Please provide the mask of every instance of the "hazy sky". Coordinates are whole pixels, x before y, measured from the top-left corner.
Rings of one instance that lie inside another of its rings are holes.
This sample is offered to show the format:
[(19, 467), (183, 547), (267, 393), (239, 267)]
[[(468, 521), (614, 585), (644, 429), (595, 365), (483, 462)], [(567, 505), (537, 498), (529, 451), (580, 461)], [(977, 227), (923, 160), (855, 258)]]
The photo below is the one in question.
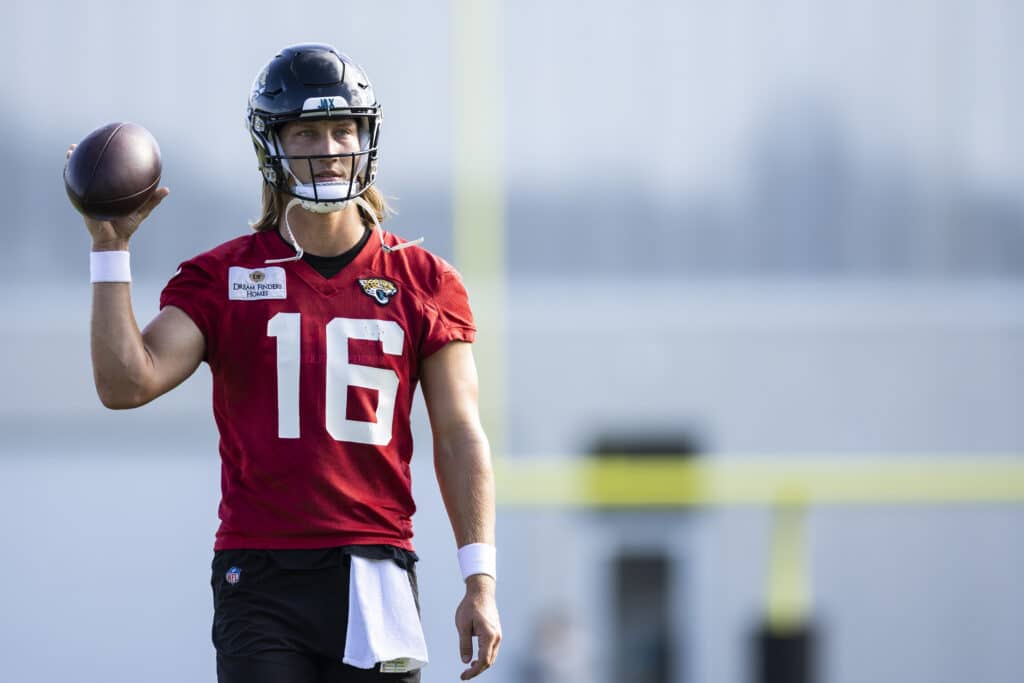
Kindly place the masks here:
[[(1024, 53), (1018, 42), (1024, 11), (1011, 0), (936, 2), (929, 0), (826, 2), (810, 0), (694, 2), (586, 3), (587, 12), (568, 0), (521, 0), (505, 4), (498, 38), (505, 86), (505, 152), (509, 184), (526, 186), (640, 173), (665, 191), (708, 188), (731, 181), (761, 120), (795, 100), (824, 102), (863, 154), (896, 154), (933, 167), (950, 166), (1001, 184), (1024, 187), (1023, 107), (1015, 73)], [(366, 68), (386, 109), (380, 182), (399, 186), (447, 183), (452, 143), (451, 3), (404, 0), (374, 3), (150, 2), (107, 0), (72, 4), (18, 0), (8, 3), (0, 33), (10, 65), (2, 74), (6, 111), (26, 135), (49, 139), (56, 130), (74, 139), (109, 119), (134, 119), (152, 128), (163, 144), (191, 150), (212, 182), (257, 183), (250, 143), (240, 126), (248, 88), (255, 71), (281, 46), (310, 39), (333, 43)]]
[[(988, 276), (1024, 272), (1024, 100), (1015, 71), (1024, 60), (1024, 9), (1015, 1), (811, 0), (621, 3), (520, 0), (501, 4), (499, 24), (489, 39), (498, 57), (493, 77), (502, 85), (496, 146), (502, 153), (509, 262), (513, 269), (610, 273), (618, 265), (672, 274), (749, 272), (972, 273)], [(242, 117), (253, 75), (283, 45), (306, 41), (329, 41), (365, 67), (385, 108), (378, 185), (397, 202), (400, 214), (392, 229), (410, 237), (425, 235), (433, 248), (450, 257), (454, 150), (460, 137), (456, 125), (453, 2), (304, 3), (284, 5), (264, 2), (160, 3), (101, 0), (73, 5), (19, 0), (11, 5), (0, 31), (11, 65), (0, 74), (5, 97), (0, 116), (16, 132), (4, 150), (45, 149), (54, 160), (30, 179), (0, 184), (0, 199), (14, 204), (13, 220), (32, 220), (40, 204), (62, 209), (48, 220), (71, 219), (56, 178), (66, 145), (109, 120), (133, 120), (150, 128), (162, 145), (166, 184), (179, 191), (157, 218), (195, 231), (196, 245), (182, 245), (180, 255), (239, 232), (256, 213), (260, 178)], [(634, 224), (644, 225), (662, 249), (629, 244)]]

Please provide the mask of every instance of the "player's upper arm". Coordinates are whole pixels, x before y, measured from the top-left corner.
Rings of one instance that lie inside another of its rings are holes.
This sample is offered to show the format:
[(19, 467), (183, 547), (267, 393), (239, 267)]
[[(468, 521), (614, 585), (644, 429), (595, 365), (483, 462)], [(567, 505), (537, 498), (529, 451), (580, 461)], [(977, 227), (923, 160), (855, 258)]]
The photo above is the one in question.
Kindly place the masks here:
[(203, 360), (205, 353), (205, 338), (199, 328), (187, 314), (176, 306), (170, 305), (164, 307), (142, 332), (143, 341), (151, 362), (151, 372), (146, 401), (152, 400), (180, 384), (192, 374)]
[(434, 435), (442, 437), (454, 431), (469, 429), (474, 430), (479, 429), (478, 394), (478, 376), (472, 353), (472, 344), (453, 340), (423, 360), (421, 364), (421, 384)]

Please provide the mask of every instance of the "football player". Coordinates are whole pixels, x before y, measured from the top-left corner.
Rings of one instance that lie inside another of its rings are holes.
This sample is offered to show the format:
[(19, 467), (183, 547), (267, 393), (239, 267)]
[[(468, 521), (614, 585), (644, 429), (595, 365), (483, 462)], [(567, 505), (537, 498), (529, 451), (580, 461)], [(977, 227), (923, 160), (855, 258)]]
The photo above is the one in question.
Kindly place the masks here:
[(304, 44), (283, 49), (256, 75), (246, 115), (263, 179), (263, 211), (252, 232), (184, 262), (162, 292), (160, 314), (140, 333), (130, 304), (129, 237), (169, 192), (163, 187), (135, 215), (112, 221), (85, 220), (93, 241), (91, 275), (93, 283), (92, 354), (97, 392), (110, 409), (144, 405), (184, 381), (205, 360), (213, 376), (213, 411), (220, 434), (222, 490), (212, 578), (215, 610), (213, 633), (220, 682), (416, 681), (427, 656), (419, 620), (412, 524), (410, 408), (417, 383), (421, 383), (433, 433), (435, 468), (456, 541), (466, 593), (455, 613), (465, 680), (493, 665), (502, 635), (495, 599), (494, 498), (489, 448), (478, 417), (476, 370), (471, 351), (475, 330), (467, 294), (458, 273), (445, 261), (379, 227), (389, 210), (374, 184), (382, 112), (366, 74), (348, 58), (328, 45)]

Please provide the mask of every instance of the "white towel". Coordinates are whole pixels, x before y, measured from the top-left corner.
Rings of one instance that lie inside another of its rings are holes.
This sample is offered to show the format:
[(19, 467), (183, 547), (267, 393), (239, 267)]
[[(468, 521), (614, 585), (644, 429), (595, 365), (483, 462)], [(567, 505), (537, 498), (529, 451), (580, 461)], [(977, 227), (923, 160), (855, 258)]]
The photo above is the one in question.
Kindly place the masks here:
[(401, 672), (420, 668), (428, 663), (426, 645), (408, 574), (392, 560), (386, 559), (377, 560), (351, 556), (348, 626), (343, 662), (358, 668), (373, 669), (379, 661), (388, 672)]

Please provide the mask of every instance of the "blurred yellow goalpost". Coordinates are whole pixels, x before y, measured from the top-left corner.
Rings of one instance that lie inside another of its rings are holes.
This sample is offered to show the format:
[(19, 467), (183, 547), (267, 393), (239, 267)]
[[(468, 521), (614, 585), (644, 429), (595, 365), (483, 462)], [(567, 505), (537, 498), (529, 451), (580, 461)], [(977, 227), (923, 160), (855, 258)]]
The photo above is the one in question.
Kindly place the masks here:
[(1024, 459), (1018, 453), (995, 457), (874, 455), (819, 458), (723, 457), (711, 460), (666, 458), (506, 458), (505, 422), (507, 389), (504, 341), (506, 296), (504, 197), (502, 165), (503, 93), (499, 0), (458, 0), (453, 4), (455, 157), (453, 246), (456, 263), (469, 285), (480, 335), (474, 347), (481, 380), (481, 415), (494, 451), (500, 503), (525, 505), (614, 506), (677, 506), (752, 504), (1024, 502)]
[(804, 512), (808, 505), (1024, 503), (1024, 458), (1021, 454), (944, 456), (868, 454), (820, 457), (725, 456), (709, 459), (675, 456), (632, 458), (627, 456), (507, 458), (506, 454), (505, 267), (504, 180), (502, 171), (503, 109), (503, 78), (499, 0), (456, 0), (453, 6), (454, 111), (455, 129), (453, 250), (456, 264), (466, 279), (473, 301), (479, 332), (474, 348), (481, 381), (481, 416), (494, 451), (499, 505), (623, 508), (758, 505), (774, 508), (775, 518), (768, 570), (766, 618), (769, 629), (784, 633), (804, 622), (809, 612), (804, 524)]

